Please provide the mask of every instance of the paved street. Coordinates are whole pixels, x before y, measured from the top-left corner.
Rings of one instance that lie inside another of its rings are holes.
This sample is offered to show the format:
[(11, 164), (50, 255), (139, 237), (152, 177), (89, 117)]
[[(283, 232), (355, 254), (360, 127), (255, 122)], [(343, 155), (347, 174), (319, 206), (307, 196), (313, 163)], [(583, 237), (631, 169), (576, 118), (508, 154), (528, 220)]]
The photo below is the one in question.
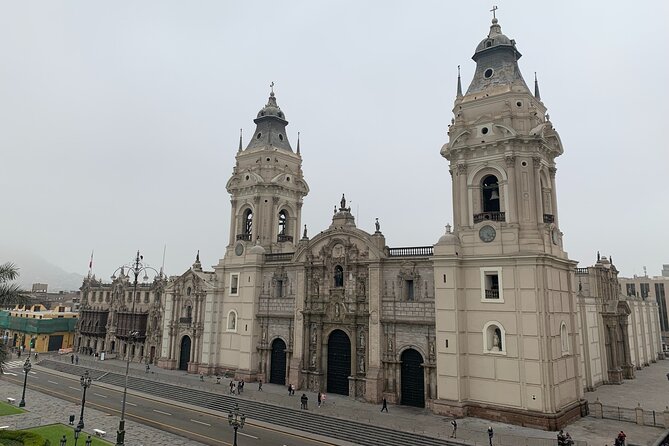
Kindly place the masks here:
[[(355, 420), (375, 426), (402, 430), (443, 439), (450, 434), (449, 419), (433, 415), (425, 410), (401, 406), (391, 406), (388, 414), (380, 413), (379, 407), (337, 395), (328, 395), (324, 406), (320, 408), (315, 407), (316, 395), (308, 393), (310, 404), (310, 414), (326, 415), (324, 423), (337, 424), (337, 419)], [(540, 430), (489, 422), (473, 418), (466, 418), (458, 421), (458, 440), (465, 440), (466, 444), (487, 444), (486, 428), (491, 424), (496, 431), (496, 444), (512, 445), (522, 441), (528, 444), (554, 445), (555, 433)], [(599, 420), (587, 417), (569, 426), (568, 430), (576, 440), (585, 440), (591, 445), (599, 446), (611, 442), (614, 433), (622, 429), (627, 433), (630, 444), (651, 444), (661, 434), (662, 430), (609, 420)], [(181, 388), (222, 394), (227, 393), (229, 380), (224, 380), (218, 385), (214, 377), (205, 377), (204, 382), (200, 382), (198, 377), (179, 371), (169, 371), (152, 368), (148, 375), (141, 364), (131, 364), (131, 376), (156, 383), (175, 384)], [(612, 396), (610, 400), (629, 401), (637, 384), (643, 389), (647, 386), (649, 390), (658, 377), (663, 378), (662, 385), (669, 385), (664, 375), (669, 371), (669, 361), (661, 361), (651, 367), (637, 372), (637, 381), (626, 381), (622, 386), (602, 386), (596, 392), (586, 393), (586, 397), (593, 400), (595, 395), (613, 395), (625, 387), (631, 395), (623, 396)], [(262, 402), (293, 409), (298, 408), (300, 392), (290, 398), (283, 386), (264, 384), (262, 392), (258, 392), (256, 383), (247, 383), (245, 392), (237, 398), (242, 405), (254, 402)], [(78, 369), (81, 374), (85, 368), (97, 368), (109, 372), (123, 374), (125, 365), (123, 361), (112, 360), (101, 362), (88, 357), (82, 357)], [(656, 387), (655, 392), (649, 392), (649, 398), (657, 405), (666, 405), (663, 393), (658, 393)], [(115, 432), (119, 415), (105, 416), (111, 418), (109, 432)], [(201, 444), (180, 438), (179, 442), (168, 444)], [(70, 365), (69, 357), (55, 357), (65, 365)], [(149, 429), (155, 432), (152, 428), (137, 425), (139, 430)], [(534, 438), (533, 442), (526, 442), (528, 437)], [(40, 373), (40, 366), (34, 369)], [(167, 433), (156, 431), (169, 437)]]

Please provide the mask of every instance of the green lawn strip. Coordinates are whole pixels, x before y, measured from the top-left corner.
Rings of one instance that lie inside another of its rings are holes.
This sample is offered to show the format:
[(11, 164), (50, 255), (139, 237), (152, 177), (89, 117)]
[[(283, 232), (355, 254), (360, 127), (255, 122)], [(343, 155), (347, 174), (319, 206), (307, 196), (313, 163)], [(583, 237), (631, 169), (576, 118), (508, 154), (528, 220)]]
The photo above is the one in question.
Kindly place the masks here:
[[(52, 446), (58, 446), (63, 435), (65, 434), (67, 439), (67, 445), (74, 445), (74, 431), (73, 427), (68, 426), (61, 424), (55, 424), (28, 429), (25, 430), (36, 433), (49, 440)], [(84, 446), (87, 438), (90, 435), (92, 439), (92, 446), (103, 446), (112, 445), (112, 443), (102, 440), (92, 434), (82, 431), (77, 444), (80, 446)]]
[(0, 416), (19, 414), (24, 412), (24, 410), (10, 404), (4, 402), (0, 402)]

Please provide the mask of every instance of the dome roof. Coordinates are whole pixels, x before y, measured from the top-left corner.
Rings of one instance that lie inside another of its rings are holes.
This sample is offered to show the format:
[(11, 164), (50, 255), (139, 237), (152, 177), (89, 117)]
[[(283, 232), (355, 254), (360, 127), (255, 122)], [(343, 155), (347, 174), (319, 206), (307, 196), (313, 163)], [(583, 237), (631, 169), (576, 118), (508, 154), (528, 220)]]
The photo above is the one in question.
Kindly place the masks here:
[(268, 117), (272, 116), (273, 117), (277, 117), (285, 121), (285, 115), (277, 104), (275, 96), (273, 91), (272, 91), (269, 98), (268, 103), (257, 113), (257, 118)]
[(266, 251), (265, 250), (260, 244), (257, 244), (248, 250), (249, 254), (261, 255), (265, 254)]
[[(493, 18), (488, 36), (479, 43), (476, 48), (475, 54), (485, 51), (489, 49), (504, 46), (512, 47), (515, 51), (515, 40), (511, 39), (501, 32), (501, 27), (496, 18)], [(518, 58), (520, 57), (520, 53), (518, 53)]]
[(440, 237), (437, 243), (438, 244), (459, 244), (459, 240), (458, 237), (450, 230), (452, 229), (450, 224), (447, 224), (445, 234)]

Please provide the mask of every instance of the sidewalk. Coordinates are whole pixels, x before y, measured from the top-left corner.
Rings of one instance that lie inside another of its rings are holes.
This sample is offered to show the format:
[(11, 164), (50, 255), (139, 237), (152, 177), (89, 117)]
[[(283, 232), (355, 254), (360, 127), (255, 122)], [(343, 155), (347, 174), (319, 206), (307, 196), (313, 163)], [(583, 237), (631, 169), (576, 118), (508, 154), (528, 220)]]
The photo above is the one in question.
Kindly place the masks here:
[[(59, 423), (68, 425), (68, 415), (73, 414), (77, 420), (81, 408), (80, 404), (73, 403), (31, 390), (29, 386), (26, 390), (26, 413), (1, 417), (0, 420), (3, 426), (9, 426), (9, 429), (25, 429), (38, 426)], [(201, 443), (181, 437), (141, 424), (126, 419), (126, 432), (125, 443), (130, 446), (207, 446)], [(119, 415), (110, 415), (86, 406), (85, 415), (86, 426), (83, 431), (79, 444), (84, 444), (87, 435), (94, 436), (93, 429), (100, 429), (106, 432), (105, 440), (115, 443), (119, 419)], [(22, 387), (0, 379), (0, 394), (4, 396), (9, 395), (21, 395)]]
[[(309, 409), (329, 416), (355, 420), (369, 424), (441, 438), (448, 437), (451, 433), (450, 418), (435, 415), (427, 410), (405, 406), (389, 406), (389, 413), (380, 413), (380, 406), (329, 393), (323, 406), (318, 409), (316, 394), (297, 390), (295, 396), (289, 396), (285, 386), (264, 383), (262, 392), (258, 391), (257, 382), (246, 383), (244, 391), (239, 397), (286, 407), (299, 408), (301, 393), (306, 393), (309, 399)], [(458, 419), (458, 440), (471, 445), (488, 445), (487, 428), (492, 425), (495, 433), (495, 444), (514, 445), (526, 438), (537, 439), (526, 444), (553, 446), (556, 442), (556, 433), (536, 429), (493, 422), (475, 418)], [(611, 444), (616, 433), (622, 429), (626, 432), (629, 444), (651, 444), (663, 433), (662, 429), (587, 417), (572, 424), (566, 429), (575, 440), (585, 441), (591, 446)], [(586, 398), (593, 401), (597, 394), (603, 402), (603, 395), (611, 395), (611, 401), (617, 400), (621, 404), (632, 404), (631, 395), (635, 395), (637, 387), (648, 390), (658, 406), (666, 393), (651, 392), (644, 376), (649, 376), (650, 382), (655, 382), (660, 375), (664, 381), (660, 384), (669, 386), (664, 375), (669, 371), (669, 361), (661, 361), (641, 371), (637, 371), (638, 380), (626, 381), (622, 386), (601, 386), (596, 392), (586, 393)], [(129, 372), (131, 376), (220, 393), (228, 393), (230, 380), (222, 377), (219, 385), (214, 376), (205, 376), (202, 383), (199, 376), (176, 370), (165, 370), (152, 366), (148, 374), (143, 364), (131, 363)], [(94, 368), (122, 374), (125, 373), (125, 361), (116, 359), (101, 361), (89, 356), (80, 356), (79, 365), (82, 369)], [(70, 363), (70, 356), (50, 355), (40, 359), (48, 358)], [(629, 394), (624, 397), (614, 395), (623, 387)]]

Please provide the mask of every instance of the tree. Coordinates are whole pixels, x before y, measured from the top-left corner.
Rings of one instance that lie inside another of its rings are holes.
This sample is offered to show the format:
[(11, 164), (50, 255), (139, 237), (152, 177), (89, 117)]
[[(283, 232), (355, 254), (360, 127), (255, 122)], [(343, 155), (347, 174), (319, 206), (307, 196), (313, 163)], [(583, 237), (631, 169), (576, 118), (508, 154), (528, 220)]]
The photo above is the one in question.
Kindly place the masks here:
[[(15, 280), (19, 276), (18, 269), (14, 264), (9, 262), (0, 265), (0, 308), (16, 304), (23, 304), (27, 302), (28, 298), (25, 293), (18, 284), (8, 283)], [(8, 357), (8, 349), (1, 337), (0, 340), (0, 373), (4, 373), (4, 365)]]
[(7, 263), (0, 265), (0, 307), (4, 307), (17, 304), (24, 304), (27, 302), (28, 298), (25, 293), (18, 284), (8, 282), (14, 281), (19, 275), (18, 268), (13, 263), (7, 262)]

